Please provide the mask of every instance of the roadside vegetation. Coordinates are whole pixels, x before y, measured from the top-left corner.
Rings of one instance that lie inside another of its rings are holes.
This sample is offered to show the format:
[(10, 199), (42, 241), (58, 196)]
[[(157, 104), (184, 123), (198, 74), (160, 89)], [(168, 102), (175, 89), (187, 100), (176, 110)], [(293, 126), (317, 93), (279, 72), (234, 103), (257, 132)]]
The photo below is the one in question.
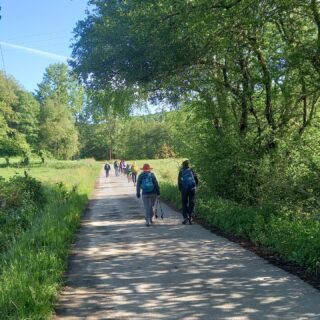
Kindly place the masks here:
[(45, 165), (31, 164), (28, 170), (15, 168), (18, 174), (13, 173), (12, 168), (0, 168), (0, 176), (8, 176), (7, 180), (1, 177), (0, 185), (0, 319), (45, 319), (50, 316), (58, 293), (61, 286), (71, 242), (93, 187), (101, 165), (93, 161), (84, 161), (52, 161)]

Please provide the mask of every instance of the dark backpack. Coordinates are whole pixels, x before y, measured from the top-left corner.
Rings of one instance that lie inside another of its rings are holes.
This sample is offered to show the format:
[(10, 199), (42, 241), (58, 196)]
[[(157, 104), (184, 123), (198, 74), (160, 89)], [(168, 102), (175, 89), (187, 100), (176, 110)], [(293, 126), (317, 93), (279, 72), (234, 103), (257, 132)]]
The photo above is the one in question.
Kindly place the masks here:
[(144, 192), (149, 193), (153, 191), (155, 187), (152, 175), (149, 171), (149, 173), (145, 173), (143, 177), (142, 178), (141, 187)]
[(104, 171), (109, 171), (111, 169), (109, 164), (105, 164), (104, 169), (106, 170)]
[(182, 190), (185, 191), (189, 191), (195, 188), (196, 186), (196, 184), (194, 176), (192, 170), (189, 168), (185, 169), (183, 169), (181, 173), (181, 182)]

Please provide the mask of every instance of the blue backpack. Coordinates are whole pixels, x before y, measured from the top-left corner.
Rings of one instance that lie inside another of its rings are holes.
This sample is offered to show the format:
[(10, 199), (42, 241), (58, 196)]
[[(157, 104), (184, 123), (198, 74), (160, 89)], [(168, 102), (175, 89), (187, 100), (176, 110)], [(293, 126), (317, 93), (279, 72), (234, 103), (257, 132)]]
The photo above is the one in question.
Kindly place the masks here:
[(145, 173), (143, 177), (142, 178), (141, 187), (144, 192), (149, 193), (153, 191), (155, 187), (153, 180), (152, 174), (149, 172), (150, 173)]
[(189, 191), (195, 188), (196, 186), (196, 184), (194, 176), (192, 170), (189, 168), (185, 169), (183, 169), (181, 173), (181, 184), (183, 191)]

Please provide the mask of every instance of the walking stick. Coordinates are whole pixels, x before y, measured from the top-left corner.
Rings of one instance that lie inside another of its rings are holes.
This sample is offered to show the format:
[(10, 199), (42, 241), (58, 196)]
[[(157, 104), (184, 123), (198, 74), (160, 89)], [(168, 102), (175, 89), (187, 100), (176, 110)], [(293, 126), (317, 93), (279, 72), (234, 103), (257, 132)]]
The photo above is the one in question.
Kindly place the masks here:
[(159, 199), (158, 197), (158, 204), (160, 208), (161, 214), (161, 216), (160, 216), (163, 221), (164, 215), (163, 211), (160, 200)]
[(154, 215), (157, 220), (158, 218), (158, 208), (160, 208), (161, 214), (160, 216), (163, 221), (164, 215), (163, 211), (160, 200), (159, 201), (159, 197), (157, 197), (154, 211)]
[(156, 202), (154, 208), (154, 215), (157, 220), (158, 218), (157, 212), (158, 208), (158, 199), (157, 197)]

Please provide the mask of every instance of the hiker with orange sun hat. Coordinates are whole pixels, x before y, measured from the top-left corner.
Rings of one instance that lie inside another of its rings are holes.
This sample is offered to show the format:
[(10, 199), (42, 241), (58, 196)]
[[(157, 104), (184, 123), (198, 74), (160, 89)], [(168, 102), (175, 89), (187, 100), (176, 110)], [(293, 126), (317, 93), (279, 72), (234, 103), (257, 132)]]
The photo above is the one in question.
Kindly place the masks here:
[(160, 188), (156, 177), (153, 172), (151, 172), (152, 169), (148, 163), (145, 163), (141, 169), (143, 172), (139, 175), (136, 188), (136, 192), (137, 198), (140, 198), (141, 192), (142, 189), (142, 198), (145, 210), (145, 214), (146, 226), (151, 226), (149, 225), (153, 223), (152, 218), (154, 214), (153, 208), (155, 204), (157, 198), (160, 194)]

